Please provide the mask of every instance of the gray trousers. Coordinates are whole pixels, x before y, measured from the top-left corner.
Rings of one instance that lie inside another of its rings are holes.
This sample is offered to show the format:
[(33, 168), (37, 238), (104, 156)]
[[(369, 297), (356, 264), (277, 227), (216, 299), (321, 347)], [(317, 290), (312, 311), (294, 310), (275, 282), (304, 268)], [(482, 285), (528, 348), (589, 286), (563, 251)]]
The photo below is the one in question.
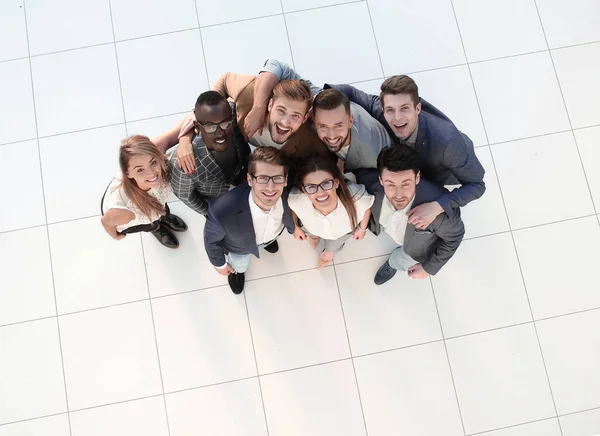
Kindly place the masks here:
[(412, 266), (419, 263), (407, 254), (406, 254), (402, 246), (400, 246), (393, 251), (389, 257), (388, 262), (392, 268), (401, 271), (406, 271)]

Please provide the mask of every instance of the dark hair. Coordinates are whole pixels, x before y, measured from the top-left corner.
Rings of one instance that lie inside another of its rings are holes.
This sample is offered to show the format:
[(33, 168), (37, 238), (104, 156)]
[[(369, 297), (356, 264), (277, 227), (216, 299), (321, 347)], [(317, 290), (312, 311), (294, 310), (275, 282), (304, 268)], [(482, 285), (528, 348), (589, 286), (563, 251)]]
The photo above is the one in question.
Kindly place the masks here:
[(323, 155), (314, 155), (309, 157), (300, 164), (297, 171), (296, 182), (298, 189), (303, 191), (304, 179), (307, 175), (317, 171), (324, 171), (330, 173), (339, 183), (336, 193), (344, 206), (349, 217), (352, 229), (354, 229), (357, 225), (356, 209), (352, 195), (349, 190), (342, 173), (334, 160), (327, 156)]
[(276, 148), (271, 146), (267, 146), (265, 147), (258, 147), (250, 154), (248, 166), (248, 173), (251, 175), (255, 175), (256, 167), (256, 163), (261, 162), (267, 163), (272, 165), (283, 166), (285, 175), (288, 171), (288, 160), (286, 155)]
[(382, 149), (377, 158), (377, 169), (380, 176), (384, 169), (393, 172), (397, 172), (411, 170), (418, 174), (420, 170), (420, 162), (417, 152), (405, 142), (402, 142), (388, 146)]
[(397, 75), (388, 78), (382, 83), (380, 97), (382, 105), (383, 107), (384, 97), (387, 94), (395, 95), (400, 94), (408, 94), (411, 98), (415, 107), (419, 102), (419, 98), (418, 87), (414, 80), (408, 76), (404, 75)]
[(311, 105), (312, 98), (312, 94), (309, 84), (304, 80), (291, 79), (293, 80), (284, 80), (276, 85), (273, 91), (273, 99), (280, 97), (285, 97), (295, 101), (305, 102), (306, 106), (305, 114), (307, 113)]
[(211, 106), (215, 106), (222, 103), (228, 104), (227, 99), (221, 94), (215, 91), (211, 90), (203, 93), (197, 98), (196, 102), (196, 106), (200, 106), (204, 105)]
[(316, 109), (330, 110), (334, 110), (343, 105), (346, 113), (350, 116), (350, 100), (345, 94), (338, 90), (333, 88), (331, 88), (322, 91), (315, 96), (313, 103), (313, 114)]

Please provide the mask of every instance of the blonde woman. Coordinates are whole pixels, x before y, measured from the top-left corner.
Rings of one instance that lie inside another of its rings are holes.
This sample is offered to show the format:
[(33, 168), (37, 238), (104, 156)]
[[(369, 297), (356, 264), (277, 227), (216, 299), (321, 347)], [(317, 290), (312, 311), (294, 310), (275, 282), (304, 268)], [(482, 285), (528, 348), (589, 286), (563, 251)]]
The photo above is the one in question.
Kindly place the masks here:
[(331, 262), (336, 252), (342, 249), (346, 241), (351, 237), (357, 240), (362, 240), (365, 235), (371, 213), (370, 209), (374, 201), (374, 197), (366, 193), (364, 186), (352, 183), (347, 183), (337, 165), (330, 157), (316, 155), (306, 160), (298, 169), (297, 176), (297, 187), (290, 192), (288, 201), (296, 226), (293, 236), (298, 240), (303, 241), (307, 239), (316, 248), (320, 239), (324, 239), (324, 248), (319, 257), (316, 268), (320, 269)]
[(166, 202), (171, 193), (167, 158), (147, 136), (135, 135), (123, 140), (120, 148), (119, 161), (121, 172), (109, 185), (102, 199), (102, 224), (109, 235), (117, 240), (124, 238), (128, 233), (151, 232), (163, 246), (170, 248), (177, 248), (180, 244), (172, 231), (181, 232), (187, 230), (187, 226), (183, 220), (170, 212)]

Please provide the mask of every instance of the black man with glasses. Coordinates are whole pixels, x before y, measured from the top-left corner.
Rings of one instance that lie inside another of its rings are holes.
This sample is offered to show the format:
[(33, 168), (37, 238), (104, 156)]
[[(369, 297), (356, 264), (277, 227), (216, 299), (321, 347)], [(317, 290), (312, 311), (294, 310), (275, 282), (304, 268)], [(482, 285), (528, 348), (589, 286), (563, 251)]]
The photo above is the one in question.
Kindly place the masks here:
[(245, 181), (250, 148), (237, 126), (235, 110), (222, 95), (214, 91), (208, 91), (201, 94), (197, 99), (194, 111), (194, 119), (195, 131), (180, 139), (180, 143), (191, 140), (193, 154), (182, 156), (179, 145), (169, 152), (171, 183), (175, 195), (186, 205), (204, 216), (208, 215), (208, 200), (219, 196)]
[(278, 250), (277, 238), (285, 228), (292, 234), (294, 230), (294, 224), (287, 200), (288, 193), (284, 189), (287, 183), (288, 169), (286, 156), (275, 147), (259, 147), (250, 156), (248, 166), (247, 182), (210, 201), (208, 214), (204, 232), (204, 244), (209, 260), (219, 274), (226, 275), (231, 289), (235, 294), (239, 294), (244, 290), (245, 277), (252, 255), (259, 257), (259, 249), (264, 248), (267, 252), (275, 254)]

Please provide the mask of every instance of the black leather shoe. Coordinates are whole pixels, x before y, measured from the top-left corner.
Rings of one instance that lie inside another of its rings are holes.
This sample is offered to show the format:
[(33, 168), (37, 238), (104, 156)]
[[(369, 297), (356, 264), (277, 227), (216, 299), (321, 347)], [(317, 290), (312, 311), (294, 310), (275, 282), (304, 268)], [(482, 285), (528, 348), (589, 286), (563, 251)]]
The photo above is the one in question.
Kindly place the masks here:
[(264, 247), (265, 250), (270, 253), (274, 253), (278, 252), (279, 248), (277, 240), (275, 240), (268, 245)]
[(376, 285), (381, 285), (388, 281), (396, 274), (397, 270), (391, 267), (387, 260), (378, 270), (375, 276), (374, 281)]
[(180, 245), (177, 239), (173, 233), (165, 226), (161, 225), (157, 230), (151, 232), (162, 245), (168, 248), (176, 249)]
[(231, 289), (234, 294), (240, 294), (244, 289), (245, 278), (245, 274), (243, 273), (232, 273), (228, 275), (228, 281)]
[(160, 223), (169, 228), (170, 230), (178, 232), (185, 232), (188, 228), (185, 222), (179, 217), (173, 214), (168, 215), (164, 216), (160, 219)]

